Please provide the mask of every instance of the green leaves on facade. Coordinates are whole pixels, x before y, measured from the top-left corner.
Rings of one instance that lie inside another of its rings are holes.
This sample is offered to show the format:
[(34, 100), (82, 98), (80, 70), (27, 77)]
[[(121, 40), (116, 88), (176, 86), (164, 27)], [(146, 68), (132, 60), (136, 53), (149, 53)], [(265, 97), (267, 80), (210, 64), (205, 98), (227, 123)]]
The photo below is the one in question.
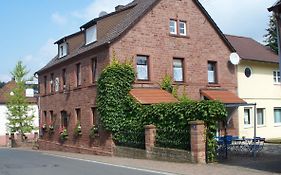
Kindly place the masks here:
[[(128, 63), (121, 64), (115, 59), (102, 73), (98, 81), (98, 88), (97, 105), (103, 127), (107, 130), (112, 132), (115, 143), (142, 143), (144, 147), (144, 134), (144, 126), (147, 125), (152, 124), (156, 126), (158, 131), (157, 140), (162, 141), (168, 140), (169, 142), (177, 144), (159, 144), (159, 146), (165, 146), (183, 149), (188, 149), (188, 145), (190, 137), (188, 121), (201, 120), (205, 121), (207, 129), (206, 133), (208, 149), (208, 160), (212, 162), (215, 158), (215, 151), (216, 145), (214, 139), (217, 127), (217, 121), (225, 119), (227, 113), (225, 108), (222, 103), (215, 101), (201, 101), (183, 100), (177, 103), (173, 103), (149, 105), (141, 105), (137, 102), (129, 95), (129, 91), (132, 89), (132, 85), (135, 79), (135, 73), (132, 64)], [(161, 85), (162, 88), (170, 92), (174, 91), (173, 90), (171, 79), (166, 77)], [(178, 143), (188, 143), (184, 146)], [(172, 137), (170, 131), (174, 132)], [(143, 147), (138, 144), (136, 147)]]

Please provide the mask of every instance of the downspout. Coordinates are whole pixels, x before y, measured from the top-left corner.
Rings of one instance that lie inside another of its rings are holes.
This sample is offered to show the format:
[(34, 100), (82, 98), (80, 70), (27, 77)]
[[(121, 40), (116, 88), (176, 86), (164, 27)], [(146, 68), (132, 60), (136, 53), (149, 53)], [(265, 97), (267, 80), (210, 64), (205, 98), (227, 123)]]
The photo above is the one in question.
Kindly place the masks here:
[(280, 35), (280, 25), (281, 25), (279, 13), (280, 12), (276, 13), (274, 11), (274, 15), (276, 19), (277, 25), (276, 29), (277, 31), (277, 37), (278, 49), (279, 63), (279, 70), (281, 73), (281, 50)]

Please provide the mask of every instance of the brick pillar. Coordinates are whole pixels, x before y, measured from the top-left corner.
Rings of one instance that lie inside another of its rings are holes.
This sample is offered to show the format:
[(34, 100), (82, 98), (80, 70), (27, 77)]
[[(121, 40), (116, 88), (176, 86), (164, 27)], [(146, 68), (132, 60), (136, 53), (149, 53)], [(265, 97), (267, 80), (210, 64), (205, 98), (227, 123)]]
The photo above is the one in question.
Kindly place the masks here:
[(10, 142), (10, 147), (15, 147), (15, 137), (14, 133), (11, 133)]
[(5, 143), (6, 147), (10, 147), (10, 144), (9, 133), (6, 133), (5, 138)]
[(205, 130), (205, 126), (203, 121), (191, 121), (190, 123), (189, 121), (190, 129), (190, 133), (191, 137), (190, 142), (191, 140), (190, 146), (191, 144), (191, 150), (192, 162), (197, 163), (206, 163), (206, 139)]
[(154, 149), (156, 138), (156, 127), (153, 125), (146, 125), (145, 128), (145, 147), (147, 155), (147, 158), (151, 158), (151, 154), (153, 147)]

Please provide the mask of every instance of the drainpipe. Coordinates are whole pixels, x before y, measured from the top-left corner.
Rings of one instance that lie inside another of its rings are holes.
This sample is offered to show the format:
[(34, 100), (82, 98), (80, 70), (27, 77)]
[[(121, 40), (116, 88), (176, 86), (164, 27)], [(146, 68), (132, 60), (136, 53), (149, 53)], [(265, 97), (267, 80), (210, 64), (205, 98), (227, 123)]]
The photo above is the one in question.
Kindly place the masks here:
[(280, 35), (280, 28), (281, 24), (280, 19), (280, 13), (278, 12), (274, 12), (274, 15), (276, 19), (277, 25), (277, 38), (278, 48), (279, 62), (279, 70), (281, 74), (281, 50)]

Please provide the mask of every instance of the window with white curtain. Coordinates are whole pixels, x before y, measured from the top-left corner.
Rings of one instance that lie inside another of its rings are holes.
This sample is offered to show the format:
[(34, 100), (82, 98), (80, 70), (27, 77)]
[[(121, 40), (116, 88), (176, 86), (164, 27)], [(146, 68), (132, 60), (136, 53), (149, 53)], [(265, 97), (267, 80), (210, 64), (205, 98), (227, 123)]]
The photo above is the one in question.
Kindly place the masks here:
[(170, 33), (173, 34), (177, 34), (177, 21), (176, 20), (172, 20), (171, 18), (170, 23)]
[(244, 123), (245, 127), (247, 127), (251, 125), (251, 108), (244, 108)]
[(183, 60), (179, 58), (174, 58), (173, 61), (173, 77), (174, 81), (181, 82), (183, 81)]
[(274, 108), (274, 123), (277, 124), (281, 124), (281, 108)]
[(86, 40), (85, 44), (87, 45), (96, 41), (97, 39), (97, 30), (96, 25), (95, 25), (91, 27), (86, 29)]
[(136, 59), (137, 65), (137, 79), (140, 80), (147, 80), (149, 79), (148, 70), (148, 56), (137, 56), (137, 61)]
[(257, 125), (265, 125), (265, 109), (263, 108), (257, 108)]

